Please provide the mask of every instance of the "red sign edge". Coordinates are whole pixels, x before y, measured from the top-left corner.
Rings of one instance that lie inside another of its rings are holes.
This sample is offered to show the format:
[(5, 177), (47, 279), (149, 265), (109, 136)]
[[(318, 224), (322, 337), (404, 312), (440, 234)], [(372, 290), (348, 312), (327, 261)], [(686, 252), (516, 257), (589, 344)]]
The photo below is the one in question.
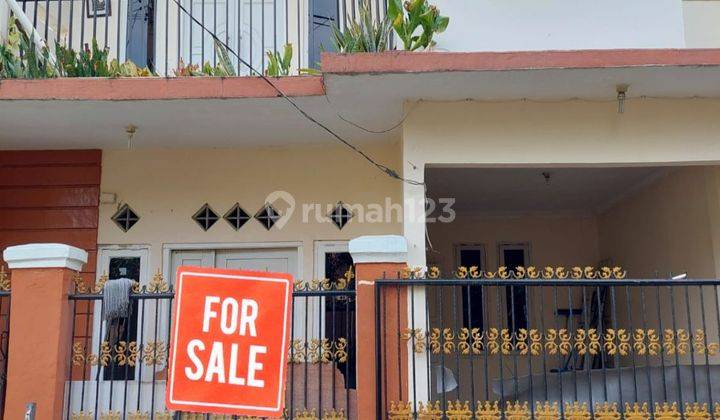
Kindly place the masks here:
[(288, 356), (288, 351), (292, 326), (292, 295), (294, 282), (292, 275), (286, 273), (246, 270), (233, 270), (191, 266), (179, 266), (176, 271), (176, 278), (175, 298), (173, 303), (168, 364), (168, 376), (165, 393), (165, 404), (167, 409), (177, 411), (197, 407), (196, 405), (173, 402), (171, 394), (174, 382), (174, 368), (175, 344), (177, 324), (177, 313), (180, 302), (179, 293), (182, 287), (183, 280), (180, 271), (191, 271), (197, 274), (221, 274), (238, 277), (255, 277), (263, 279), (285, 280), (286, 299), (285, 306), (285, 322), (286, 326), (283, 341), (284, 350), (282, 351), (280, 381), (277, 410), (275, 407), (256, 409), (248, 409), (241, 412), (226, 411), (233, 408), (223, 408), (219, 411), (206, 411), (211, 413), (244, 415), (270, 417), (281, 417), (284, 411), (286, 388)]

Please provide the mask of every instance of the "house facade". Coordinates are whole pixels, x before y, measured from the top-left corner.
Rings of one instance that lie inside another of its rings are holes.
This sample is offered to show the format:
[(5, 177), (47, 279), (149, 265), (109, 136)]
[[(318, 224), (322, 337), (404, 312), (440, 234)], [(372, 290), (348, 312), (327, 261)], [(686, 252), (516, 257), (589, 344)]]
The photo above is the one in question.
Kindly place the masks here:
[[(720, 63), (720, 2), (680, 0), (509, 2), (440, 0), (432, 2), (451, 22), (429, 51), (405, 51), (396, 32), (389, 37), (396, 50), (374, 53), (333, 53), (332, 25), (345, 29), (360, 16), (361, 4), (353, 1), (292, 0), (108, 1), (55, 0), (0, 3), (0, 40), (19, 9), (49, 47), (58, 42), (78, 49), (93, 40), (108, 48), (108, 59), (129, 60), (156, 73), (151, 77), (0, 79), (0, 245), (5, 251), (0, 310), (4, 327), (5, 418), (13, 418), (32, 401), (40, 418), (206, 418), (201, 414), (167, 412), (164, 398), (174, 274), (180, 265), (288, 272), (296, 278), (286, 404), (287, 418), (598, 418), (608, 416), (718, 418), (720, 382), (716, 383), (720, 337), (720, 179), (718, 130)], [(32, 299), (34, 289), (17, 285), (37, 276), (19, 245), (61, 243), (76, 248), (74, 274), (58, 276), (57, 308)], [(129, 317), (106, 318), (102, 294), (105, 283), (121, 278), (135, 280)], [(183, 66), (221, 63), (215, 37), (226, 45), (236, 77), (181, 76)], [(37, 357), (63, 358), (62, 369), (37, 368), (54, 390), (34, 390), (20, 372)], [(51, 352), (22, 337), (34, 328), (33, 319), (60, 319)], [(288, 76), (260, 78), (270, 65), (266, 52), (281, 51), (286, 43), (294, 47)], [(386, 2), (370, 1), (369, 14), (376, 22), (387, 14)]]

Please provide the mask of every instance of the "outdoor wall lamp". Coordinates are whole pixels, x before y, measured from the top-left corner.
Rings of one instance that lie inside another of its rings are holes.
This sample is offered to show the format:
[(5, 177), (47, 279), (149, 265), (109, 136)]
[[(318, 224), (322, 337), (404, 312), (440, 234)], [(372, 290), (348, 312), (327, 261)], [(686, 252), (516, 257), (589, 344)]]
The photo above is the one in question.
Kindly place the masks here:
[(624, 84), (621, 84), (616, 86), (617, 97), (618, 105), (617, 111), (620, 115), (624, 113), (624, 104), (625, 102), (628, 85)]
[(137, 128), (134, 124), (130, 124), (126, 126), (125, 131), (128, 137), (128, 150), (132, 150), (132, 141), (135, 134), (137, 130)]

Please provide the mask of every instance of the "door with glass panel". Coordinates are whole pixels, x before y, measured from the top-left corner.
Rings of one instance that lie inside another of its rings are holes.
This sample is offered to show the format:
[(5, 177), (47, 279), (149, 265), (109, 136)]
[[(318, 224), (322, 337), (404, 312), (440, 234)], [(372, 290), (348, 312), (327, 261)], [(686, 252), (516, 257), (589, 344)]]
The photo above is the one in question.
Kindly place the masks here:
[(230, 58), (238, 75), (250, 75), (249, 67), (241, 62), (248, 63), (259, 72), (264, 72), (266, 65), (265, 50), (282, 50), (282, 46), (288, 42), (287, 35), (290, 23), (287, 18), (288, 3), (284, 0), (181, 0), (185, 8), (192, 17), (184, 13), (181, 19), (181, 57), (184, 63), (201, 65), (206, 62), (214, 66), (219, 58), (215, 50), (213, 34), (240, 56), (241, 60), (229, 53)]

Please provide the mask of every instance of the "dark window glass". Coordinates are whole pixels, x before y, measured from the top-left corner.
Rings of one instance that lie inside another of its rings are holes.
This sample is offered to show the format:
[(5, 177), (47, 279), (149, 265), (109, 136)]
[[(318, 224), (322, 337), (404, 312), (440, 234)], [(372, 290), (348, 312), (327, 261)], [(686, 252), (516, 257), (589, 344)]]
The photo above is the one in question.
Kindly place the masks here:
[[(527, 329), (527, 319), (526, 296), (527, 291), (525, 286), (506, 286), (507, 324), (512, 332), (522, 328)], [(524, 249), (502, 249), (504, 265), (511, 271), (514, 271), (517, 266), (525, 266), (525, 253)]]
[[(356, 389), (356, 346), (354, 341), (355, 335), (355, 301), (348, 296), (339, 296), (335, 297), (325, 296), (325, 337), (331, 340), (337, 340), (341, 338), (347, 338), (347, 362), (335, 364), (337, 368), (344, 377), (347, 389)], [(326, 276), (334, 285), (339, 278), (343, 278), (348, 270), (353, 269), (353, 261), (351, 255), (347, 252), (331, 252), (325, 254), (325, 270)]]
[[(112, 319), (107, 321), (107, 323), (104, 340), (108, 342), (110, 346), (112, 358), (107, 367), (104, 368), (103, 375), (104, 380), (135, 380), (135, 369), (127, 364), (120, 366), (115, 359), (115, 349), (121, 342), (125, 342), (125, 355), (129, 354), (127, 347), (128, 343), (137, 339), (138, 320), (137, 316), (138, 312), (138, 300), (131, 300), (130, 317)], [(112, 281), (121, 278), (128, 278), (140, 282), (140, 257), (114, 257), (110, 258), (108, 270), (108, 281)], [(136, 364), (141, 362), (136, 360)]]
[[(483, 307), (482, 286), (468, 286), (463, 288), (462, 294), (463, 306), (463, 325), (467, 328), (476, 328), (483, 329)], [(473, 266), (477, 266), (479, 271), (483, 269), (482, 262), (482, 251), (479, 249), (460, 249), (460, 265), (468, 268)]]

